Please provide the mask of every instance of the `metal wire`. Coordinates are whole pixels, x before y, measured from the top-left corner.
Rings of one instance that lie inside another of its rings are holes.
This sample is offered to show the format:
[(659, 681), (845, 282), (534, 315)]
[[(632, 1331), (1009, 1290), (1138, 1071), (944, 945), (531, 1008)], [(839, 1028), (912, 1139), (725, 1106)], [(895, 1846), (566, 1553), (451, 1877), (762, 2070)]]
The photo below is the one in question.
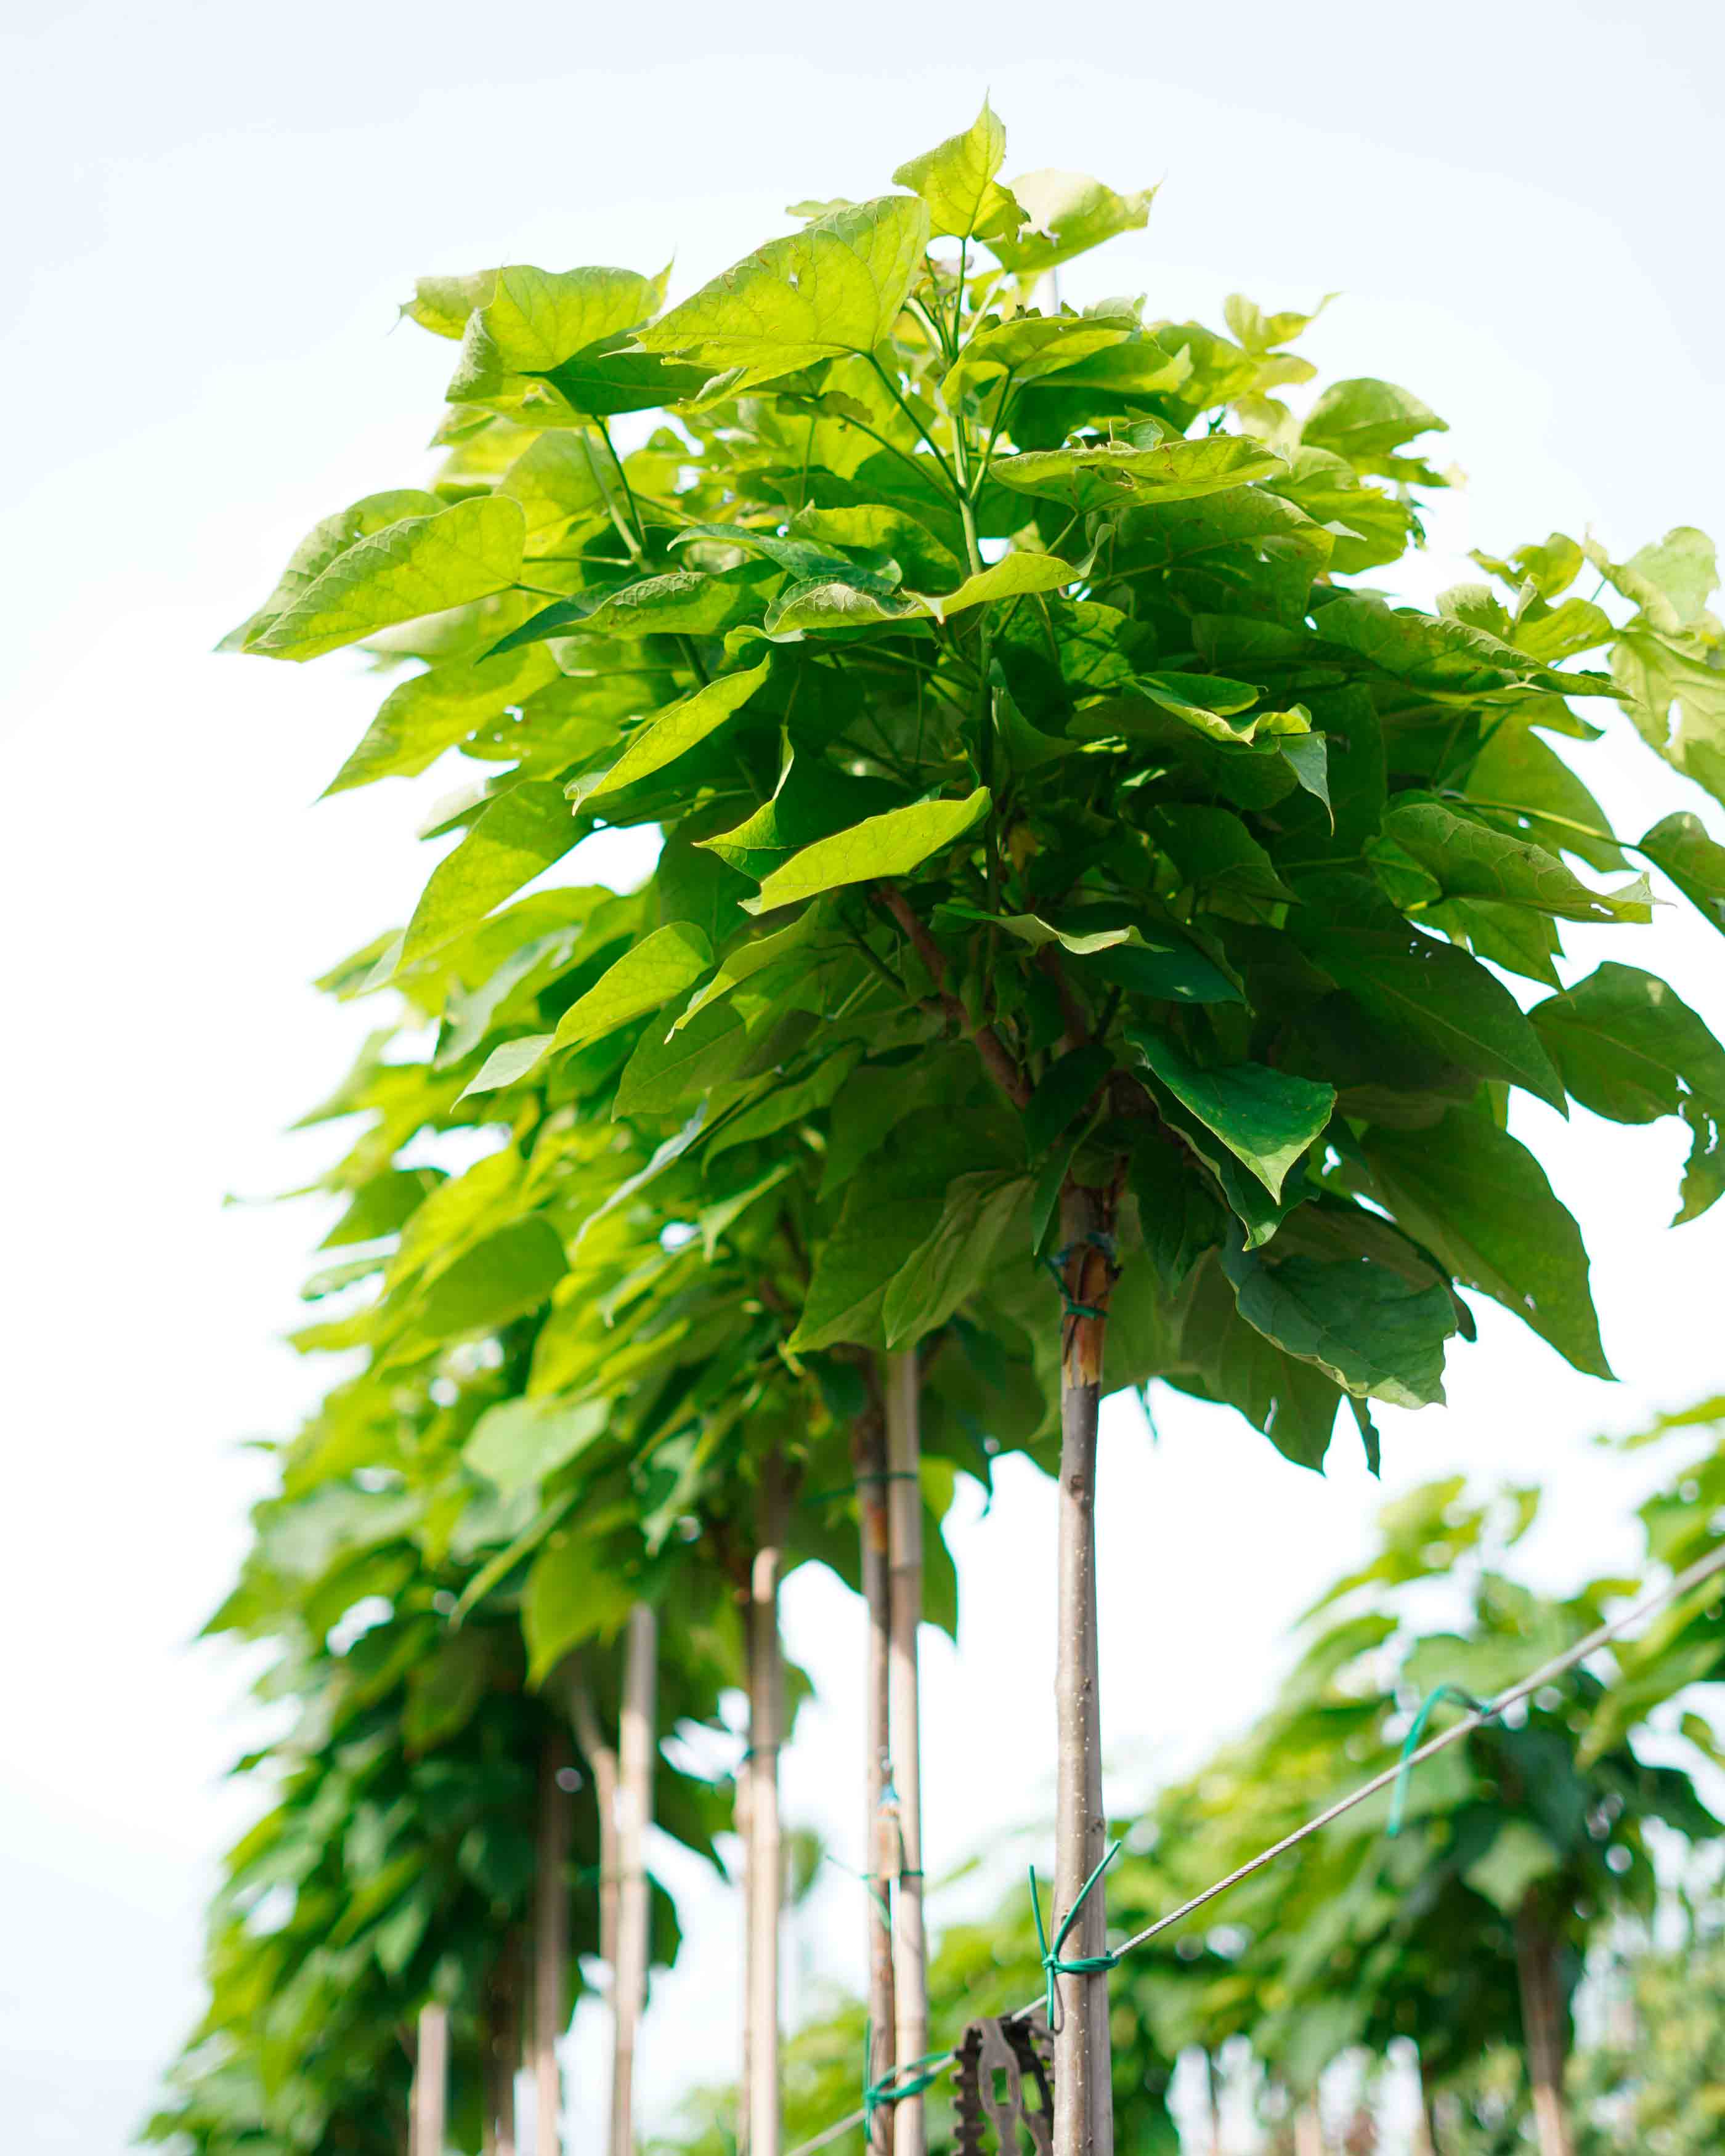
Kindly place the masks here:
[[(1232, 1871), (1135, 1933), (1113, 1951), (1113, 1959), (1123, 1958), (1231, 1889), (1396, 1781), (1403, 1772), (1430, 1758), (1570, 1670), (1638, 1623), (1725, 1569), (1725, 1543), (1621, 1615), (1606, 1623), (1426, 1743)], [(786, 2156), (812, 2156), (865, 2122), (860, 2107), (786, 2153)], [(1002, 2018), (1018, 2020), (1038, 2010), (1043, 2002), (1037, 1998)], [(957, 2056), (950, 2054), (936, 2074), (949, 2070)]]

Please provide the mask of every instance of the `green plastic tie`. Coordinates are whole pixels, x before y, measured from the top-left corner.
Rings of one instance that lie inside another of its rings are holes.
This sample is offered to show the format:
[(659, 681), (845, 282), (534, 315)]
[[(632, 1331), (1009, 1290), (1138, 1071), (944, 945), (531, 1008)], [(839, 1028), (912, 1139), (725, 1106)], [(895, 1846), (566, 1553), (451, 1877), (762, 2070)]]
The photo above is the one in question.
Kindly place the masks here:
[[(1105, 1309), (1075, 1300), (1068, 1291), (1062, 1268), (1080, 1245), (1070, 1245), (1040, 1260), (1054, 1281), (1061, 1298), (1064, 1315), (1102, 1320), (1108, 1315)], [(1111, 1267), (1117, 1260), (1117, 1246), (1114, 1236), (1098, 1231), (1084, 1237), (1084, 1243), (1101, 1251)]]
[[(933, 2051), (916, 2060), (890, 2069), (878, 2078), (873, 2078), (873, 2032), (871, 2024), (866, 2025), (865, 2081), (862, 2094), (863, 2122), (865, 2140), (871, 2139), (874, 2118), (878, 2112), (924, 2092), (935, 2084), (952, 2054), (949, 2051)], [(911, 2076), (901, 2084), (901, 2076)]]
[(1433, 1709), (1446, 1697), (1455, 1700), (1473, 1713), (1487, 1713), (1485, 1705), (1463, 1687), (1446, 1681), (1435, 1687), (1421, 1703), (1404, 1740), (1387, 1830), (1389, 1839), (1398, 1837), (1404, 1825), (1406, 1797), (1414, 1759)]
[(1055, 1978), (1058, 1974), (1086, 1975), (1116, 1967), (1121, 1956), (1112, 1952), (1064, 1960), (1060, 1958), (1061, 1948), (1081, 1911), (1088, 1896), (1123, 1845), (1117, 1839), (1087, 1878), (1056, 1933), (1051, 1948), (1044, 1923), (1034, 1864), (1029, 1871), (1030, 1896), (1045, 1983), (1045, 2016), (1051, 2033), (1058, 2030)]
[(845, 1863), (829, 1851), (822, 1851), (824, 1860), (860, 1883), (878, 1912), (883, 1925), (890, 1928), (891, 1922), (891, 1909), (885, 1895), (877, 1889), (880, 1876), (859, 1871)]

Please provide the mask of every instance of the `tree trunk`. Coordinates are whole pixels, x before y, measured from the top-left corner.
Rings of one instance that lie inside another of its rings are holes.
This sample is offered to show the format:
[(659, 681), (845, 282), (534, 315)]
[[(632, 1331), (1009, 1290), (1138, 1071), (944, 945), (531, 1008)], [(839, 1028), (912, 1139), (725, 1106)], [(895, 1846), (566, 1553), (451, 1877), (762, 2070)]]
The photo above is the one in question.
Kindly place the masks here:
[(1209, 2156), (1223, 2156), (1223, 2140), (1221, 2108), (1221, 2084), (1215, 2053), (1207, 2051), (1204, 2053), (1209, 2111)]
[[(734, 1779), (734, 1826), (741, 1843), (742, 1966), (740, 2061), (735, 2133), (737, 2156), (749, 2156), (752, 2071), (755, 1944), (752, 1820), (752, 1727), (750, 1741)], [(752, 1688), (754, 1659), (752, 1586), (741, 1596), (745, 1666)]]
[[(885, 2075), (896, 2058), (893, 1934), (890, 1917), (891, 1878), (900, 1861), (886, 1799), (891, 1774), (889, 1743), (891, 1668), (891, 1586), (886, 1425), (876, 1400), (855, 1424), (852, 1448), (859, 1507), (860, 1581), (867, 1620), (865, 1689), (864, 1861), (870, 1891), (865, 1898), (868, 2021), (871, 2046), (867, 2067), (870, 2079)], [(875, 2156), (892, 2156), (895, 2143), (895, 2107), (885, 2105), (875, 2112), (870, 2147)]]
[(639, 2028), (645, 2005), (649, 1950), (649, 1886), (645, 1866), (645, 1835), (652, 1816), (655, 1732), (657, 1625), (655, 1613), (649, 1604), (637, 1603), (630, 1614), (627, 1631), (622, 1711), (619, 1730), (617, 1853), (619, 1874), (614, 1979), (614, 2035), (611, 2131), (611, 2156), (633, 2156), (634, 2071)]
[(412, 2156), (445, 2156), (445, 2121), (448, 2072), (449, 2026), (447, 2009), (439, 2003), (427, 2003), (418, 2012), (412, 2097)]
[(1313, 2096), (1300, 2104), (1295, 2114), (1294, 2132), (1296, 2156), (1326, 2156), (1321, 2112), (1317, 2097)]
[(516, 2076), (521, 2056), (521, 1959), (518, 1939), (512, 1936), (507, 1940), (490, 1978), (483, 2025), (482, 2092), (483, 2101), (482, 2144), (485, 2156), (517, 2156), (515, 2093)]
[(561, 2156), (562, 2087), (556, 2046), (567, 2026), (566, 1974), (568, 1953), (568, 1902), (566, 1875), (569, 1835), (569, 1800), (557, 1778), (572, 1764), (569, 1747), (559, 1734), (548, 1739), (542, 1750), (535, 1887), (533, 2051), (536, 2156)]
[(600, 1953), (611, 1986), (614, 2010), (619, 1896), (619, 1871), (617, 1839), (619, 1766), (617, 1750), (605, 1739), (588, 1689), (578, 1679), (570, 1690), (570, 1710), (576, 1738), (593, 1777), (599, 1835), (599, 1881)]
[(1413, 2156), (1437, 2156), (1438, 2147), (1434, 2094), (1430, 2084), (1425, 2061), (1416, 2047), (1416, 2063), (1418, 2076), (1418, 2105), (1412, 2142)]
[[(1101, 1809), (1094, 1517), (1096, 1444), (1106, 1317), (1069, 1311), (1063, 1321), (1056, 1692), (1058, 1771), (1054, 1928), (1064, 1921), (1106, 1851), (1106, 1821)], [(1056, 1978), (1060, 2024), (1055, 2035), (1054, 2156), (1112, 2156), (1112, 2115), (1108, 2038), (1107, 1971)], [(1109, 1225), (1099, 1193), (1070, 1184), (1061, 1204), (1066, 1299), (1091, 1311), (1106, 1312), (1111, 1270), (1104, 1250), (1091, 1241)], [(1105, 1881), (1096, 1880), (1061, 1953), (1065, 1960), (1098, 1955), (1106, 1949)]]
[(1522, 1905), (1516, 1921), (1516, 1940), (1525, 2049), (1540, 2156), (1574, 2156), (1574, 2145), (1563, 2092), (1563, 2071), (1567, 2050), (1566, 2012), (1559, 1975), (1559, 1941), (1531, 1896)]
[(778, 1757), (781, 1738), (783, 1678), (778, 1603), (781, 1558), (779, 1549), (768, 1546), (757, 1552), (752, 1573), (751, 1678), (751, 1928), (752, 1937), (750, 2020), (750, 2156), (778, 2156), (780, 2138), (778, 1997), (779, 1927), (783, 1866), (779, 1815)]
[[(908, 2066), (929, 2050), (922, 1835), (918, 1640), (923, 1594), (922, 1507), (920, 1481), (920, 1373), (915, 1350), (891, 1356), (887, 1367), (888, 1503), (891, 1525), (891, 1753), (898, 1803), (898, 1884), (892, 1941), (896, 2013), (896, 2058)], [(923, 2100), (916, 2095), (894, 2107), (896, 2156), (925, 2156), (926, 2129)]]

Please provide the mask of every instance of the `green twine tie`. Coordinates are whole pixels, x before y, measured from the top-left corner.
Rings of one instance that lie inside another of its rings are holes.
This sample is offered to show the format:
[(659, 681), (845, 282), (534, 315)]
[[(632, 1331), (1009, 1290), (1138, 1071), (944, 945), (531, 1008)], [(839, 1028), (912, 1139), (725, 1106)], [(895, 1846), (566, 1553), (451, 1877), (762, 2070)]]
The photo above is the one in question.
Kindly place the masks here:
[[(871, 2023), (865, 2028), (865, 2062), (862, 2106), (865, 2142), (872, 2140), (873, 2121), (878, 2112), (925, 2092), (934, 2084), (952, 2054), (948, 2051), (932, 2052), (919, 2059), (890, 2069), (878, 2078), (871, 2078), (873, 2067), (873, 2034)], [(900, 2076), (911, 2076), (900, 2085)]]
[(1436, 1686), (1422, 1702), (1404, 1740), (1390, 1810), (1387, 1834), (1392, 1839), (1399, 1835), (1404, 1822), (1404, 1809), (1413, 1762), (1433, 1709), (1446, 1697), (1454, 1699), (1472, 1712), (1486, 1712), (1485, 1705), (1461, 1686), (1445, 1682)]
[(1034, 1865), (1029, 1868), (1030, 1895), (1045, 1984), (1045, 2016), (1051, 2032), (1058, 2029), (1055, 1979), (1058, 1974), (1084, 1975), (1113, 1968), (1120, 1957), (1112, 1952), (1064, 1960), (1060, 1958), (1061, 1948), (1081, 1911), (1087, 1897), (1123, 1845), (1117, 1839), (1088, 1877), (1058, 1929), (1050, 1948), (1043, 1919)]
[[(1067, 1289), (1063, 1268), (1080, 1245), (1069, 1245), (1040, 1260), (1054, 1281), (1061, 1298), (1064, 1316), (1103, 1319), (1108, 1315), (1103, 1308), (1074, 1300)], [(1083, 1238), (1084, 1245), (1100, 1250), (1111, 1268), (1116, 1263), (1117, 1245), (1113, 1236), (1098, 1231)]]

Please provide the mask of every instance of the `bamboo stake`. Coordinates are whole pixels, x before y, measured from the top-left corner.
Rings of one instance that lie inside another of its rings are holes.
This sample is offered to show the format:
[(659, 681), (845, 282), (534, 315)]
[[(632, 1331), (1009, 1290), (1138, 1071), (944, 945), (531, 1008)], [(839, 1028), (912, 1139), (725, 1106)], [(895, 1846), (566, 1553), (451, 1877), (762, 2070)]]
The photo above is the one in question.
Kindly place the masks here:
[[(859, 1508), (860, 1582), (867, 1621), (865, 1681), (864, 1861), (872, 1891), (865, 1897), (868, 2015), (873, 2048), (867, 2068), (871, 2079), (884, 2076), (898, 2055), (890, 1881), (899, 1868), (899, 1853), (886, 1800), (891, 1780), (891, 1586), (886, 1423), (878, 1397), (871, 1397), (870, 1406), (854, 1424), (852, 1450)], [(895, 2147), (895, 2107), (885, 2104), (874, 2115), (870, 2147), (875, 2156), (891, 2156)]]
[(1516, 1942), (1525, 2047), (1540, 2156), (1574, 2156), (1574, 2144), (1563, 2087), (1566, 2043), (1558, 1969), (1558, 1942), (1531, 1896), (1520, 1905), (1516, 1921)]
[(649, 1951), (649, 1887), (645, 1866), (645, 1835), (652, 1816), (654, 1761), (655, 1753), (657, 1621), (651, 1605), (638, 1602), (630, 1614), (626, 1635), (623, 1702), (619, 1729), (617, 1851), (619, 1880), (616, 1928), (611, 2156), (631, 2156), (634, 2143), (634, 2073), (639, 2027), (644, 2011)]
[(778, 1602), (781, 1558), (778, 1548), (768, 1546), (757, 1551), (752, 1572), (751, 1680), (751, 1818), (750, 1928), (752, 1932), (750, 2024), (750, 2156), (778, 2156), (780, 2143), (778, 1989), (779, 1981), (779, 1920), (783, 1882), (783, 1857), (779, 1811), (778, 1769), (782, 1705), (782, 1666)]
[(536, 1861), (534, 1937), (534, 2000), (532, 2061), (535, 2095), (536, 2156), (562, 2156), (562, 2087), (556, 2046), (567, 2024), (566, 1975), (568, 1951), (568, 1901), (565, 1870), (568, 1854), (569, 1805), (557, 1777), (572, 1765), (570, 1748), (560, 1734), (549, 1738), (542, 1749)]
[[(891, 1944), (896, 2005), (896, 2058), (908, 2065), (928, 2051), (928, 2014), (922, 1840), (919, 1638), (923, 1594), (922, 1506), (920, 1483), (920, 1374), (915, 1350), (888, 1358), (886, 1412), (891, 1536), (891, 1753), (897, 1799), (898, 1862)], [(925, 2156), (926, 2123), (923, 2099), (919, 2094), (890, 2107), (896, 2121), (896, 2156)]]
[[(1056, 1926), (1078, 1903), (1084, 1885), (1106, 1852), (1106, 1823), (1101, 1812), (1094, 1522), (1095, 1480), (1105, 1317), (1069, 1311), (1063, 1325), (1056, 1678), (1057, 1780), (1055, 1914)], [(1054, 2156), (1112, 2156), (1111, 2097), (1109, 2092), (1107, 1971), (1057, 1977), (1059, 2024), (1055, 2040)], [(1106, 1223), (1100, 1194), (1074, 1183), (1062, 1194), (1061, 1220), (1066, 1249), (1065, 1291), (1069, 1303), (1105, 1312), (1110, 1278), (1106, 1257), (1090, 1239), (1103, 1234)], [(1098, 1878), (1082, 1903), (1065, 1958), (1098, 1956), (1106, 1949), (1105, 1881)]]
[(419, 2009), (412, 2096), (412, 2156), (445, 2156), (445, 2117), (447, 2097), (449, 2029), (447, 2009), (440, 2003), (429, 2002)]

